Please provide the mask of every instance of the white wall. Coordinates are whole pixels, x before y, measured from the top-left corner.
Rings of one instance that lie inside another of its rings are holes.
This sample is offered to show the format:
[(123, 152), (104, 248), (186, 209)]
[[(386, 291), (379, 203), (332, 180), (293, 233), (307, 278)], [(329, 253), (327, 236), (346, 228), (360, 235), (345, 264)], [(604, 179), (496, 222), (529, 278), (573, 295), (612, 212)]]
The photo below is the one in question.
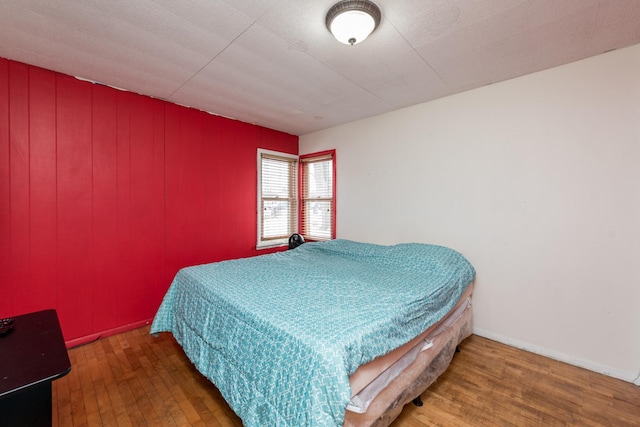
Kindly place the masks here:
[(300, 137), (300, 154), (336, 147), (337, 171), (337, 237), (383, 244), (414, 241), (447, 245), (460, 251), (476, 266), (475, 333), (638, 384), (640, 363), (640, 149), (640, 45), (453, 96)]

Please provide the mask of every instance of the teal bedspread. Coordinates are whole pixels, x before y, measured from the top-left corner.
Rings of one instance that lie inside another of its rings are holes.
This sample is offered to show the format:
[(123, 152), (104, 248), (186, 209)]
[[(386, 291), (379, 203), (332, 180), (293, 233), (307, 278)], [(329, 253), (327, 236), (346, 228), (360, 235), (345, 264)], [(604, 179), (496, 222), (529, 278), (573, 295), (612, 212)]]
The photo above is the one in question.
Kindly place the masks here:
[(199, 371), (213, 382), (247, 427), (284, 426), (342, 426), (346, 407), (350, 397), (349, 377), (359, 366), (407, 342), (443, 317), (455, 304), (476, 275), (474, 269), (461, 254), (445, 247), (415, 243), (384, 246), (360, 243), (346, 240), (335, 240), (321, 243), (308, 243), (285, 252), (184, 268), (178, 272), (153, 321), (151, 334), (170, 331)]

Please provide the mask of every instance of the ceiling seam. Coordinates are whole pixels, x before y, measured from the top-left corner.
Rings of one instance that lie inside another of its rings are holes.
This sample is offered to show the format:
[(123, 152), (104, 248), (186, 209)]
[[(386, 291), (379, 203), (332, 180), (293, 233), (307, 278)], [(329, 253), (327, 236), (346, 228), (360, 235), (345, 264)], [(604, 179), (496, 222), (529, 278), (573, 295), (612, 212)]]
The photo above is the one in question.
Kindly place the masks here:
[(170, 98), (175, 94), (187, 84), (194, 78), (204, 69), (222, 54), (242, 36), (250, 29), (255, 25), (257, 21), (254, 21), (245, 29), (232, 40), (221, 50), (217, 53), (206, 63), (196, 71), (196, 72), (173, 91), (169, 95)]
[(445, 84), (448, 89), (452, 91), (454, 90), (448, 83), (430, 64), (416, 49), (405, 37), (391, 21), (387, 19), (385, 19), (396, 31), (401, 38), (406, 42), (408, 46), (410, 46), (414, 53), (426, 64), (428, 68), (432, 70), (435, 75)]

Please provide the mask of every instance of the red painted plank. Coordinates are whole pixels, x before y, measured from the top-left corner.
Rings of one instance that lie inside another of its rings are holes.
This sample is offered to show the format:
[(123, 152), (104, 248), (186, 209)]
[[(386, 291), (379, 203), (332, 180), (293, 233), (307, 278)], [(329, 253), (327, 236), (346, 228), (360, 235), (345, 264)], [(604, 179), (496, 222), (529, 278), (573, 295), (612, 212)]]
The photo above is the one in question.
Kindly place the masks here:
[(163, 208), (162, 199), (158, 199), (155, 194), (156, 180), (162, 178), (155, 175), (156, 167), (156, 162), (163, 160), (155, 157), (156, 146), (154, 138), (155, 126), (156, 102), (150, 98), (135, 96), (131, 98), (131, 142), (130, 147), (131, 159), (131, 219), (132, 223), (131, 258), (136, 267), (129, 278), (130, 293), (129, 298), (130, 303), (126, 315), (129, 323), (151, 317), (156, 313), (149, 306), (148, 300), (152, 282), (162, 278), (157, 274), (161, 271), (162, 253), (154, 250), (159, 241), (158, 236), (162, 235), (162, 224)]
[(131, 250), (133, 241), (132, 235), (133, 229), (131, 207), (131, 173), (130, 150), (130, 126), (131, 122), (130, 103), (131, 93), (118, 91), (116, 98), (117, 109), (116, 126), (116, 138), (114, 142), (116, 146), (117, 172), (116, 176), (117, 190), (117, 196), (115, 213), (117, 220), (117, 228), (118, 256), (114, 261), (113, 266), (117, 268), (119, 276), (117, 282), (113, 284), (112, 291), (117, 295), (120, 303), (112, 307), (112, 313), (119, 322), (127, 322), (130, 301), (129, 300), (130, 279), (136, 266), (131, 258), (132, 254)]
[(59, 316), (64, 335), (67, 340), (89, 334), (93, 331), (92, 320), (93, 302), (92, 263), (92, 176), (91, 84), (58, 74), (57, 83), (57, 190), (58, 262), (58, 276), (59, 280), (58, 295)]
[(155, 235), (153, 236), (154, 242), (150, 253), (154, 260), (153, 270), (150, 275), (146, 311), (152, 318), (159, 306), (169, 284), (165, 279), (165, 180), (165, 136), (164, 131), (166, 102), (154, 100), (153, 105), (153, 157), (154, 161), (153, 174), (153, 209), (155, 214), (150, 220), (154, 222)]
[(226, 245), (218, 243), (226, 241), (221, 237), (226, 231), (225, 219), (228, 215), (227, 206), (223, 193), (228, 186), (229, 179), (228, 162), (221, 150), (225, 136), (224, 129), (230, 121), (220, 117), (212, 116), (205, 121), (204, 128), (205, 141), (203, 155), (207, 160), (207, 166), (204, 170), (203, 180), (205, 195), (203, 209), (204, 213), (202, 223), (203, 228), (207, 233), (205, 239), (216, 244), (205, 245), (207, 262), (224, 260), (227, 250)]
[(29, 101), (30, 148), (30, 197), (31, 281), (23, 290), (29, 302), (28, 311), (35, 311), (55, 307), (57, 302), (57, 263), (56, 172), (56, 77), (53, 72), (30, 66), (29, 73), (30, 78)]
[(204, 199), (203, 167), (206, 161), (203, 157), (203, 113), (194, 110), (168, 106), (166, 118), (166, 144), (165, 148), (166, 176), (166, 247), (168, 269), (167, 274), (172, 278), (180, 267), (199, 263), (203, 257), (202, 253), (204, 242), (201, 225)]
[(11, 288), (10, 284), (11, 272), (10, 256), (11, 250), (10, 244), (11, 238), (11, 226), (10, 215), (11, 211), (10, 200), (10, 170), (9, 115), (9, 61), (5, 59), (0, 58), (0, 294), (3, 296), (0, 299), (0, 317), (12, 316), (17, 313), (13, 312)]
[(298, 154), (298, 137), (296, 136), (270, 129), (258, 127), (260, 148), (267, 148), (271, 150), (292, 154)]
[(257, 127), (239, 123), (235, 124), (230, 130), (228, 137), (236, 142), (232, 146), (236, 149), (227, 155), (235, 159), (237, 172), (232, 175), (234, 179), (230, 182), (227, 191), (228, 206), (233, 207), (233, 214), (227, 218), (227, 229), (236, 237), (233, 240), (231, 234), (222, 237), (229, 240), (229, 256), (236, 257), (246, 256), (255, 251), (257, 220), (256, 214), (257, 204), (257, 147), (256, 140), (258, 136)]
[(182, 241), (187, 249), (183, 252), (184, 262), (191, 265), (206, 262), (203, 252), (205, 244), (204, 232), (201, 226), (204, 215), (203, 209), (204, 203), (204, 168), (207, 162), (203, 155), (204, 139), (203, 121), (205, 113), (191, 109), (181, 109), (181, 122), (179, 144), (183, 148), (180, 165), (182, 180), (181, 185), (180, 204), (184, 209), (181, 215)]
[(30, 247), (29, 168), (29, 86), (28, 65), (12, 62), (9, 65), (10, 78), (9, 83), (9, 125), (10, 129), (9, 150), (10, 172), (10, 210), (11, 232), (10, 236), (11, 254), (10, 258), (11, 266), (11, 277), (10, 275), (12, 306), (14, 312), (21, 313), (29, 311), (31, 296), (29, 292), (30, 280)]
[(120, 286), (124, 286), (117, 261), (120, 257), (118, 240), (118, 225), (116, 213), (117, 207), (117, 161), (116, 130), (116, 102), (117, 92), (105, 86), (96, 85), (92, 86), (92, 158), (93, 202), (93, 240), (92, 244), (94, 256), (93, 269), (93, 299), (91, 303), (93, 308), (94, 331), (106, 331), (121, 325), (123, 320), (114, 315), (114, 308), (120, 304)]
[(164, 133), (165, 137), (165, 240), (165, 269), (164, 273), (165, 283), (170, 283), (177, 272), (182, 266), (179, 248), (180, 242), (180, 234), (179, 219), (181, 212), (179, 201), (180, 191), (180, 177), (179, 164), (180, 148), (178, 143), (179, 139), (180, 129), (179, 113), (180, 109), (177, 105), (167, 104), (165, 108)]

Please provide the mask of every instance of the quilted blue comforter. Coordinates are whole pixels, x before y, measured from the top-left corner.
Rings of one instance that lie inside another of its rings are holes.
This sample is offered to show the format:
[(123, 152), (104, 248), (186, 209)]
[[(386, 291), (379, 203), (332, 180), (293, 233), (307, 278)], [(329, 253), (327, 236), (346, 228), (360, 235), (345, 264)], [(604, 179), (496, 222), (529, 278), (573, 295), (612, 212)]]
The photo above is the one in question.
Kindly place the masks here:
[(342, 240), (307, 244), (285, 252), (184, 268), (178, 272), (153, 321), (151, 333), (170, 331), (199, 371), (215, 384), (233, 409), (248, 427), (283, 426), (342, 426), (346, 407), (350, 397), (349, 376), (361, 365), (406, 343), (443, 317), (456, 303), (475, 276), (475, 271), (468, 261), (456, 251), (440, 246), (413, 243), (390, 246), (382, 246)]

